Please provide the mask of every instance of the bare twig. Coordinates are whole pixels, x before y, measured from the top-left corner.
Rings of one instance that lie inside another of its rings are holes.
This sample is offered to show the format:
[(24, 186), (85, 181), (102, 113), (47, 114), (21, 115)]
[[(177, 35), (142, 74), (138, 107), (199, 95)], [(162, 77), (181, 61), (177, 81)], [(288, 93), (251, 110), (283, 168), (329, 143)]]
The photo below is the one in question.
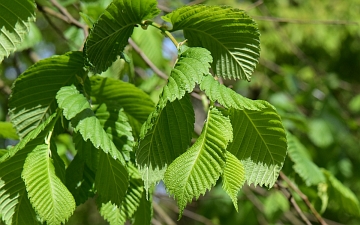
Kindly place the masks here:
[(5, 84), (3, 80), (0, 79), (0, 91), (4, 93), (5, 95), (9, 96), (11, 93), (11, 88), (7, 85)]
[(307, 24), (312, 24), (331, 25), (355, 25), (359, 26), (359, 23), (354, 21), (338, 20), (307, 20), (299, 19), (283, 18), (267, 16), (251, 16), (255, 19), (258, 20), (275, 22), (288, 23)]
[(167, 80), (168, 76), (155, 65), (152, 62), (139, 47), (131, 38), (128, 41), (130, 45), (140, 56), (149, 67), (160, 77), (166, 80)]
[(68, 19), (65, 21), (78, 27), (79, 28), (83, 29), (85, 38), (85, 40), (88, 35), (88, 27), (72, 17), (72, 15), (68, 12), (66, 8), (65, 8), (55, 0), (50, 0), (51, 3)]
[(171, 225), (176, 225), (176, 224), (164, 211), (156, 202), (153, 202), (153, 207), (156, 212), (160, 217), (161, 218), (163, 219), (166, 224)]
[[(201, 215), (195, 213), (186, 209), (183, 210), (183, 215), (194, 220), (202, 223), (206, 225), (213, 225), (212, 221), (205, 217)], [(170, 206), (170, 209), (177, 213), (179, 213), (179, 210), (177, 206), (171, 203), (167, 205)]]
[(257, 213), (257, 217), (259, 225), (260, 224), (269, 224), (264, 216), (264, 210), (262, 202), (259, 200), (249, 187), (245, 186), (244, 186), (242, 190), (248, 200), (252, 201), (251, 202), (260, 213)]
[(304, 214), (298, 205), (293, 196), (291, 192), (287, 188), (283, 186), (278, 182), (277, 182), (275, 186), (276, 187), (283, 193), (285, 197), (287, 197), (289, 201), (293, 206), (294, 208), (297, 212), (301, 218), (307, 225), (311, 225), (311, 223)]
[(254, 8), (255, 8), (260, 5), (263, 4), (263, 0), (259, 0), (257, 1), (251, 5), (245, 10), (248, 11)]
[(327, 224), (321, 216), (313, 206), (310, 202), (307, 196), (301, 192), (299, 188), (282, 172), (280, 170), (280, 175), (281, 179), (282, 179), (288, 184), (290, 188), (294, 190), (300, 197), (311, 211), (320, 223), (320, 224), (324, 225), (328, 225)]

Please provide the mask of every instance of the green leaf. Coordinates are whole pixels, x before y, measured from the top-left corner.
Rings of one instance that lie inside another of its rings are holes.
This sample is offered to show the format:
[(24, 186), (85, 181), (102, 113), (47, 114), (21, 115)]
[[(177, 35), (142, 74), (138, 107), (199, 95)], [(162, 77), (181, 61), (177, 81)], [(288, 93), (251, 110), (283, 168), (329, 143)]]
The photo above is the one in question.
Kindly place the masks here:
[(310, 157), (306, 149), (299, 141), (296, 137), (288, 133), (287, 137), (288, 143), (288, 152), (290, 159), (294, 162), (294, 166), (293, 167), (296, 173), (298, 173), (301, 178), (305, 181), (307, 186), (314, 185), (318, 185), (319, 183), (323, 183), (325, 182), (325, 178), (322, 172), (318, 166), (312, 162)]
[(8, 56), (17, 49), (26, 36), (30, 29), (30, 23), (35, 20), (35, 4), (33, 0), (13, 0), (11, 1), (1, 1), (0, 6), (0, 16), (1, 14), (0, 23), (0, 62), (2, 62), (4, 58)]
[(153, 0), (114, 0), (100, 17), (96, 24), (95, 24), (88, 37), (85, 44), (84, 53), (92, 70), (97, 73), (100, 73), (106, 70), (116, 59), (121, 53), (128, 42), (128, 39), (131, 35), (136, 24), (142, 24), (142, 21), (146, 19), (150, 19), (157, 15), (159, 11), (157, 8), (157, 1)]
[(129, 185), (123, 204), (119, 207), (116, 205), (109, 202), (101, 205), (100, 211), (101, 215), (111, 224), (124, 224), (127, 220), (131, 218), (137, 209), (141, 201), (143, 191), (143, 187), (141, 178), (139, 173), (135, 167), (131, 165), (129, 165), (130, 178)]
[(50, 150), (48, 145), (38, 145), (28, 156), (25, 161), (24, 168), (22, 174), (30, 200), (38, 215), (50, 225), (54, 224), (55, 225), (65, 222), (72, 214), (75, 209), (75, 200), (71, 194), (55, 173), (55, 169), (50, 154)]
[(226, 151), (226, 162), (223, 174), (222, 175), (223, 183), (222, 187), (230, 197), (233, 203), (236, 210), (238, 211), (238, 206), (237, 202), (238, 200), (237, 195), (240, 189), (244, 184), (246, 179), (245, 175), (245, 171), (244, 167), (240, 161), (233, 154), (228, 151)]
[(0, 121), (0, 138), (9, 139), (18, 140), (19, 138), (17, 134), (16, 135), (16, 131), (13, 126), (10, 122), (4, 122)]
[(4, 162), (5, 161), (14, 156), (17, 152), (21, 150), (31, 141), (39, 137), (43, 130), (45, 132), (51, 130), (54, 126), (60, 114), (59, 113), (55, 113), (51, 115), (48, 118), (36, 128), (33, 130), (23, 139), (14, 147), (7, 151), (7, 153), (0, 158), (0, 163)]
[(228, 142), (232, 140), (232, 129), (230, 120), (226, 117), (218, 110), (216, 108), (212, 108), (208, 113), (207, 121), (200, 136), (194, 144), (183, 154), (174, 160), (168, 167), (164, 177), (164, 182), (169, 193), (173, 195), (177, 201), (180, 212), (180, 218), (187, 203), (191, 202), (194, 197), (197, 198), (211, 188), (217, 181), (225, 166), (225, 153)]
[(119, 109), (124, 108), (125, 113), (139, 121), (141, 124), (145, 122), (149, 115), (154, 109), (154, 104), (148, 95), (144, 92), (132, 84), (110, 78), (106, 78), (99, 76), (92, 76), (90, 79), (92, 88), (91, 95), (94, 99), (94, 102), (101, 102), (105, 103), (109, 105), (118, 105)]
[(73, 141), (75, 145), (75, 149), (77, 150), (77, 154), (86, 164), (93, 172), (96, 172), (97, 170), (99, 156), (99, 152), (100, 150), (93, 145), (90, 140), (84, 141), (84, 140), (81, 134), (77, 132), (75, 132), (73, 136)]
[(277, 178), (286, 156), (287, 145), (285, 131), (279, 116), (272, 106), (261, 111), (241, 110), (232, 109), (229, 111), (230, 115), (230, 119), (234, 130), (234, 141), (229, 145), (227, 150), (236, 156), (241, 161), (245, 168), (246, 177), (248, 184), (254, 183), (254, 185), (265, 185), (269, 187), (273, 186)]
[(140, 140), (136, 154), (136, 161), (142, 172), (146, 190), (153, 184), (159, 181), (162, 177), (164, 170), (162, 169), (174, 161), (173, 160), (186, 151), (190, 144), (194, 127), (195, 117), (189, 95), (185, 95), (182, 99), (171, 102), (160, 103), (155, 111), (151, 114), (146, 122), (143, 126), (140, 136)]
[(102, 203), (101, 204), (99, 212), (101, 212), (100, 213), (106, 221), (108, 221), (110, 225), (123, 224), (126, 222), (122, 216), (120, 211), (120, 207), (115, 204), (114, 204), (109, 201), (110, 202)]
[(203, 48), (187, 48), (185, 45), (186, 49), (179, 55), (178, 60), (171, 72), (168, 82), (163, 91), (163, 96), (171, 102), (184, 96), (186, 92), (192, 92), (194, 88), (196, 83), (200, 83), (204, 75), (209, 73), (210, 65), (208, 64), (212, 62), (211, 55), (209, 51)]
[(138, 225), (151, 224), (152, 214), (153, 214), (152, 207), (152, 199), (150, 195), (150, 199), (147, 199), (145, 191), (143, 191), (139, 206), (138, 206), (137, 210), (134, 215), (134, 222), (131, 224), (136, 225)]
[(255, 110), (260, 111), (266, 108), (272, 107), (268, 102), (261, 100), (252, 100), (244, 97), (234, 91), (233, 90), (222, 85), (217, 81), (214, 78), (211, 74), (207, 74), (203, 79), (200, 85), (201, 91), (202, 89), (212, 102), (216, 101), (222, 105), (226, 108), (232, 108), (240, 110), (246, 109), (249, 110)]
[(244, 11), (227, 6), (216, 6), (194, 5), (178, 8), (162, 18), (173, 25), (172, 31), (183, 30), (185, 37), (188, 41), (189, 46), (200, 47), (204, 47), (210, 51), (214, 59), (212, 64), (212, 68), (216, 75), (226, 78), (235, 79), (245, 79), (249, 81), (258, 61), (260, 49), (259, 31), (256, 24)]
[(95, 114), (103, 128), (109, 137), (113, 142), (117, 148), (122, 150), (124, 156), (127, 161), (130, 159), (130, 153), (135, 145), (134, 138), (132, 134), (132, 128), (129, 123), (126, 115), (124, 112), (124, 110), (112, 105), (101, 103), (103, 104), (97, 105), (93, 105), (94, 111), (95, 109)]
[(124, 165), (125, 163), (124, 158), (118, 150), (111, 139), (107, 134), (103, 128), (100, 122), (96, 117), (94, 113), (90, 108), (90, 105), (86, 98), (73, 85), (71, 86), (62, 87), (58, 92), (56, 96), (59, 106), (63, 111), (65, 118), (72, 121), (72, 125), (75, 127), (75, 131), (78, 131), (82, 136), (85, 141), (89, 139), (96, 148), (101, 148), (105, 153), (109, 153), (115, 159), (119, 159)]
[(84, 160), (77, 154), (66, 169), (66, 186), (71, 193), (74, 197), (77, 205), (84, 203), (88, 198), (94, 196), (94, 189), (93, 184), (94, 186), (95, 175), (93, 171), (86, 165)]
[(9, 104), (11, 121), (16, 129), (20, 138), (21, 139), (25, 137), (29, 132), (37, 127), (50, 115), (58, 108), (55, 97), (58, 90), (62, 87), (77, 82), (77, 76), (81, 77), (84, 72), (83, 69), (83, 61), (81, 52), (69, 52), (64, 55), (56, 56), (42, 60), (27, 69), (15, 82), (13, 86), (12, 93)]
[(360, 211), (359, 202), (357, 198), (353, 192), (347, 187), (345, 186), (328, 171), (324, 169), (322, 169), (323, 172), (327, 180), (329, 187), (328, 185), (329, 201), (331, 203), (328, 207), (332, 206), (335, 210), (340, 210), (353, 216), (355, 216), (359, 217), (360, 215)]
[(128, 173), (126, 168), (120, 161), (116, 160), (109, 155), (102, 151), (100, 151), (99, 160), (99, 164), (95, 179), (95, 186), (97, 190), (97, 193), (103, 203), (109, 202), (113, 203), (120, 207), (125, 196), (129, 183)]
[(36, 214), (30, 202), (25, 188), (25, 184), (21, 177), (21, 173), (23, 170), (23, 166), (28, 153), (32, 151), (36, 146), (38, 142), (43, 140), (43, 138), (39, 138), (32, 141), (25, 146), (21, 147), (21, 151), (17, 151), (13, 156), (6, 161), (0, 163), (0, 214), (3, 221), (7, 224), (19, 225), (28, 224), (39, 224), (36, 218)]

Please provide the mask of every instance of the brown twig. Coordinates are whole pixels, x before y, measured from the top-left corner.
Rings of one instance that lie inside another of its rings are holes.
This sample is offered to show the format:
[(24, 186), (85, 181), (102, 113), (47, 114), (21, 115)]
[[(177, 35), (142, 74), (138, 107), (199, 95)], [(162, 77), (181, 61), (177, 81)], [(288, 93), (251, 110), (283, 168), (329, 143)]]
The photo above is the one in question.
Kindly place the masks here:
[(6, 85), (4, 81), (0, 79), (0, 91), (4, 93), (5, 95), (9, 96), (11, 93), (11, 88), (7, 85)]
[(282, 180), (283, 180), (288, 184), (290, 188), (296, 192), (304, 202), (314, 215), (320, 223), (320, 224), (324, 225), (328, 225), (327, 224), (321, 216), (313, 206), (310, 202), (307, 196), (301, 192), (299, 188), (282, 172), (280, 170), (280, 176)]
[(157, 203), (153, 201), (153, 207), (156, 212), (165, 223), (169, 225), (176, 225), (176, 224), (164, 211)]
[(83, 29), (85, 38), (85, 40), (88, 35), (88, 27), (72, 17), (72, 15), (68, 12), (66, 8), (65, 8), (61, 5), (55, 0), (50, 0), (51, 3), (68, 19), (64, 20), (70, 24), (77, 26), (79, 28)]
[[(212, 221), (207, 218), (203, 216), (193, 212), (186, 209), (183, 210), (183, 215), (189, 218), (202, 223), (206, 225), (213, 225)], [(177, 213), (179, 213), (179, 210), (177, 206), (171, 203), (170, 203), (167, 205), (171, 208), (170, 209)]]
[(168, 79), (168, 76), (155, 65), (152, 62), (145, 54), (135, 42), (130, 38), (128, 41), (130, 45), (140, 56), (149, 67), (160, 77), (166, 80)]
[(257, 217), (259, 225), (260, 224), (269, 224), (264, 216), (264, 210), (262, 202), (259, 200), (249, 187), (245, 186), (244, 186), (242, 190), (248, 200), (252, 201), (251, 202), (260, 213), (257, 213)]
[(283, 18), (267, 16), (252, 16), (254, 19), (264, 21), (279, 22), (284, 23), (288, 23), (307, 24), (313, 24), (332, 25), (355, 25), (359, 26), (359, 23), (354, 21), (336, 20), (305, 20), (299, 19)]
[(259, 0), (257, 1), (251, 5), (246, 9), (246, 11), (250, 11), (251, 9), (255, 8), (260, 5), (264, 3), (263, 0)]
[(283, 186), (278, 182), (276, 182), (275, 187), (277, 187), (284, 195), (287, 198), (301, 218), (307, 225), (311, 225), (311, 223), (304, 214), (298, 205), (289, 189)]

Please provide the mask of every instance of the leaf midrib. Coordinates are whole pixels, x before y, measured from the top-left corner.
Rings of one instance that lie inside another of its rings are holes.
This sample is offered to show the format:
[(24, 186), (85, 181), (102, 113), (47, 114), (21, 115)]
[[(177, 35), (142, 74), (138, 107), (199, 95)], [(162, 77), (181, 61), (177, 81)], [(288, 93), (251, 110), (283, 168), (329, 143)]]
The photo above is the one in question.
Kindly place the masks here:
[(268, 152), (268, 153), (270, 156), (273, 163), (273, 164), (278, 165), (275, 161), (272, 155), (272, 153), (268, 147), (268, 145), (267, 145), (265, 140), (263, 138), (260, 132), (257, 128), (255, 124), (253, 122), (249, 115), (247, 114), (246, 110), (243, 110), (243, 111), (245, 115), (248, 119), (257, 133), (260, 137), (263, 143), (266, 147), (266, 149)]

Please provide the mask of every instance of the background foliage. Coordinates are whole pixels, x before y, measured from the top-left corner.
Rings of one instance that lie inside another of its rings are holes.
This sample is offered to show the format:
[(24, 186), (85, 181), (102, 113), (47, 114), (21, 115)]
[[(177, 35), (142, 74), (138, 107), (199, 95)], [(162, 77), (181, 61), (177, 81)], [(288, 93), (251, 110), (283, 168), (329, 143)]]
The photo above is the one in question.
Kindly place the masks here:
[[(177, 224), (253, 224), (284, 223), (301, 224), (302, 220), (288, 198), (290, 192), (309, 221), (317, 222), (307, 205), (301, 199), (303, 193), (329, 223), (360, 224), (357, 196), (360, 196), (359, 152), (360, 146), (360, 78), (360, 35), (359, 22), (360, 1), (313, 1), (307, 0), (245, 1), (215, 0), (190, 2), (186, 1), (165, 1), (159, 1), (161, 16), (185, 4), (204, 3), (210, 5), (226, 4), (245, 10), (258, 24), (261, 35), (260, 62), (251, 78), (251, 82), (224, 80), (225, 85), (249, 98), (267, 100), (276, 107), (288, 132), (288, 155), (282, 170), (286, 177), (282, 176), (271, 190), (245, 185), (237, 197), (238, 213), (233, 206), (234, 196), (230, 198), (221, 189), (221, 181), (214, 189), (191, 204), (183, 212), (183, 217)], [(53, 1), (38, 0), (35, 24), (30, 21), (17, 29), (30, 31), (16, 52), (10, 48), (0, 66), (0, 121), (9, 121), (9, 97), (14, 80), (34, 63), (43, 58), (81, 49), (86, 35), (81, 26), (91, 26), (111, 1), (87, 1), (69, 0), (59, 1), (61, 8)], [(100, 89), (101, 83), (116, 79), (131, 83), (145, 91), (156, 103), (166, 80), (154, 74), (169, 74), (177, 56), (176, 50), (155, 28), (149, 27), (146, 31), (135, 28), (131, 43), (125, 50), (130, 63), (118, 59), (103, 75), (103, 80), (91, 79), (91, 83)], [(153, 224), (159, 221), (166, 224), (174, 223), (179, 215), (175, 201), (169, 199), (161, 182), (153, 195), (154, 213)], [(97, 211), (94, 199), (82, 199), (80, 193), (76, 203), (83, 201), (67, 224), (107, 224)], [(74, 144), (69, 135), (63, 134), (56, 139), (56, 152), (66, 166), (76, 166), (71, 160), (79, 146), (92, 144), (74, 136)], [(139, 135), (141, 123), (145, 122), (148, 114), (153, 110), (154, 105), (146, 105), (149, 111), (138, 114), (138, 110), (126, 107), (114, 119), (122, 118), (122, 113), (134, 116), (127, 122), (138, 129), (130, 130), (124, 127), (117, 130)], [(0, 122), (0, 155), (4, 154), (7, 147), (16, 144), (17, 136), (8, 123)], [(52, 73), (67, 69), (56, 65), (58, 61), (71, 59), (68, 67), (76, 68), (83, 63), (75, 52), (52, 59), (54, 68), (41, 67), (40, 71)], [(191, 98), (196, 117), (195, 130), (199, 134), (206, 116), (201, 97), (195, 93)], [(33, 151), (31, 157), (25, 160), (25, 156), (20, 156), (27, 164), (46, 162), (50, 159), (44, 153), (47, 146), (40, 146)], [(26, 76), (30, 77), (35, 69), (29, 70), (16, 87), (25, 92), (41, 88), (50, 92), (57, 91), (57, 87), (38, 87), (26, 82)], [(41, 177), (31, 176), (31, 171), (22, 171), (23, 179), (48, 179), (56, 182), (53, 169)], [(106, 93), (93, 91), (91, 96), (95, 104), (98, 99), (105, 99), (109, 108), (114, 101)], [(110, 94), (118, 88), (135, 90), (121, 81), (107, 88)], [(130, 198), (119, 196), (128, 200), (147, 197), (142, 190), (134, 190)], [(140, 182), (139, 173), (130, 178), (130, 186)], [(37, 109), (39, 116), (46, 110), (54, 110), (53, 103), (46, 107)], [(62, 7), (67, 9), (74, 21), (61, 14)], [(22, 138), (27, 134), (29, 127), (25, 127), (18, 133)], [(91, 169), (81, 171), (80, 176), (90, 177)], [(29, 153), (39, 140), (30, 140)], [(177, 32), (174, 37), (184, 41), (183, 33)], [(99, 106), (98, 115), (110, 111)], [(290, 183), (295, 183), (301, 192), (295, 192)], [(14, 168), (13, 172), (20, 176), (22, 168)], [(84, 188), (76, 191), (92, 191), (84, 182)], [(59, 78), (60, 83), (72, 83), (66, 78)], [(117, 139), (126, 146), (132, 146), (131, 139), (124, 143)], [(0, 170), (8, 170), (7, 164), (2, 164)], [(126, 185), (121, 183), (116, 187), (102, 187), (107, 188), (120, 188)], [(153, 65), (151, 69), (145, 59), (149, 59)], [(79, 124), (76, 131), (84, 135)], [(32, 207), (26, 201), (21, 207)], [(40, 127), (37, 132), (41, 133), (47, 127)], [(99, 160), (112, 160), (102, 155)], [(172, 177), (168, 173), (165, 177), (165, 182)], [(20, 118), (14, 122), (20, 124), (24, 121)], [(91, 121), (89, 116), (89, 123), (101, 123), (102, 121)], [(122, 168), (110, 162), (120, 172)], [(46, 98), (45, 94), (34, 98)], [(123, 96), (111, 96), (121, 100)], [(87, 156), (86, 160), (98, 160)], [(64, 174), (59, 176), (70, 176), (75, 174)], [(65, 115), (68, 119), (72, 119), (71, 115)], [(137, 222), (144, 219), (138, 216)], [(23, 191), (25, 187), (16, 186)], [(35, 96), (23, 96), (30, 99)], [(35, 129), (39, 124), (32, 124)], [(292, 181), (287, 183), (287, 176)], [(102, 71), (103, 67), (94, 69)], [(63, 105), (64, 112), (68, 106)], [(28, 189), (29, 195), (34, 194)], [(108, 168), (103, 168), (105, 174)]]

